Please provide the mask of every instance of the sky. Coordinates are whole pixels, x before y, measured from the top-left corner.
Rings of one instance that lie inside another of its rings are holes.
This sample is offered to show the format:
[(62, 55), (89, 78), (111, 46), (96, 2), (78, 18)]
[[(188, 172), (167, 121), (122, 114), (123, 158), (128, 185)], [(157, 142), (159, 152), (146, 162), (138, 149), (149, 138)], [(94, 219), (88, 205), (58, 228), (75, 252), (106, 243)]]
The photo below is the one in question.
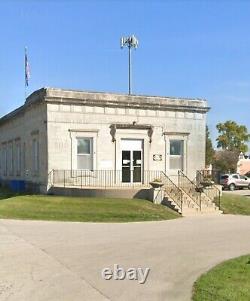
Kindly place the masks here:
[(133, 34), (139, 39), (139, 48), (132, 53), (132, 93), (137, 94), (197, 98), (207, 99), (210, 109), (207, 122), (214, 143), (217, 136), (216, 123), (233, 120), (250, 128), (249, 108), (250, 100), (250, 1), (203, 1), (148, 1), (144, 0), (130, 1), (89, 1), (45, 1), (14, 1), (0, 0), (0, 116), (23, 104), (25, 99), (24, 64), (24, 47), (28, 47), (28, 56), (31, 72), (31, 76), (27, 93), (29, 94), (42, 87), (51, 87), (97, 91), (128, 93), (128, 49), (120, 49), (120, 37)]

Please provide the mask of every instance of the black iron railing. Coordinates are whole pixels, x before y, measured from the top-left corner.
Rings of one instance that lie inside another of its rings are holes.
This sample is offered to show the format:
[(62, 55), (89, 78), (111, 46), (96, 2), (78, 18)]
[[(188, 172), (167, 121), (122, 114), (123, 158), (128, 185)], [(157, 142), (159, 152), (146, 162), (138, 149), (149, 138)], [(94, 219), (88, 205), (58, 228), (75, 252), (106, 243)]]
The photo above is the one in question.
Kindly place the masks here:
[(196, 185), (200, 187), (203, 187), (203, 193), (220, 208), (221, 198), (221, 191), (218, 187), (214, 182), (213, 179), (209, 173), (205, 170), (201, 171), (197, 171), (196, 174)]
[(184, 191), (198, 206), (201, 211), (201, 191), (199, 187), (192, 181), (180, 170), (178, 172), (178, 187)]
[(174, 202), (179, 208), (182, 212), (183, 196), (183, 194), (181, 189), (163, 172), (161, 172), (161, 180), (164, 185), (163, 184), (164, 189), (167, 194)]
[(134, 188), (142, 186), (150, 186), (149, 183), (157, 179), (160, 179), (161, 171), (145, 170), (138, 175), (138, 171), (132, 171), (129, 173), (125, 173), (121, 170), (53, 170), (52, 175), (49, 177), (52, 178), (52, 186), (73, 187), (78, 187), (82, 188), (87, 187), (98, 188), (127, 187)]
[(196, 180), (199, 175), (201, 179), (211, 180), (212, 181), (216, 184), (220, 184), (220, 177), (222, 173), (220, 170), (199, 170), (197, 171), (198, 175), (196, 175)]

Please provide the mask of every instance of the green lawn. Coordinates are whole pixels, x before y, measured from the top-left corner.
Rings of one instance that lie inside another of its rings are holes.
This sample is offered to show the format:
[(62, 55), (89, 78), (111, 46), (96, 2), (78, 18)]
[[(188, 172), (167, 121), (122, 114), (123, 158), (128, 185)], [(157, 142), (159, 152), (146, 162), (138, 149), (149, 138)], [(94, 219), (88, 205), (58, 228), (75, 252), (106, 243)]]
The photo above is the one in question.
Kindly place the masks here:
[(17, 219), (44, 220), (72, 221), (91, 222), (121, 222), (144, 221), (157, 221), (178, 218), (180, 215), (172, 210), (161, 205), (156, 205), (146, 200), (136, 199), (118, 199), (96, 198), (67, 197), (39, 195), (16, 195), (14, 196), (7, 192), (2, 191), (0, 194), (0, 218)]
[(230, 260), (225, 262), (217, 266), (211, 270), (207, 273), (203, 275), (195, 282), (193, 290), (193, 301), (250, 301), (250, 255), (249, 255)]
[[(250, 197), (245, 196), (241, 196), (230, 194), (224, 193), (221, 199), (221, 210), (226, 214), (233, 214), (250, 215)], [(250, 191), (249, 194), (250, 196)]]

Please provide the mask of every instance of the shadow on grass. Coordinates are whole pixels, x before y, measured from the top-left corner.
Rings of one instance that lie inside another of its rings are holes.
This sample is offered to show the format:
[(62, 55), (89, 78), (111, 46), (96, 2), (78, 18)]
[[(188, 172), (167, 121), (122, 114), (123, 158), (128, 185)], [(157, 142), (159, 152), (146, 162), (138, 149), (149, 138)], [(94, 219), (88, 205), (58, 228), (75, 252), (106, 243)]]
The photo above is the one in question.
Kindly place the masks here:
[(0, 201), (3, 200), (18, 196), (22, 195), (26, 195), (24, 193), (20, 193), (14, 192), (6, 188), (0, 187)]

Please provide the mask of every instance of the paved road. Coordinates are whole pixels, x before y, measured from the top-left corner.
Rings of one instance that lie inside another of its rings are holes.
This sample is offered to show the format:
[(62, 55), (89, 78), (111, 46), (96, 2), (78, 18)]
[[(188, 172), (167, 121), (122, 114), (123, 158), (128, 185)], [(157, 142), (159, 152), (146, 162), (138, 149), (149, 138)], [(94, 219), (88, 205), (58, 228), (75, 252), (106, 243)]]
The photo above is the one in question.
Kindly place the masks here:
[[(130, 300), (154, 300), (181, 301), (190, 300), (192, 285), (198, 276), (216, 264), (224, 260), (244, 254), (250, 253), (250, 217), (244, 216), (226, 216), (191, 217), (161, 222), (133, 223), (125, 224), (103, 224), (48, 222), (0, 220), (0, 300), (17, 301), (52, 301)], [(134, 267), (151, 268), (146, 284), (140, 284), (136, 281), (128, 280), (102, 280), (101, 275), (101, 270), (106, 267), (112, 267), (115, 263), (125, 268)]]

